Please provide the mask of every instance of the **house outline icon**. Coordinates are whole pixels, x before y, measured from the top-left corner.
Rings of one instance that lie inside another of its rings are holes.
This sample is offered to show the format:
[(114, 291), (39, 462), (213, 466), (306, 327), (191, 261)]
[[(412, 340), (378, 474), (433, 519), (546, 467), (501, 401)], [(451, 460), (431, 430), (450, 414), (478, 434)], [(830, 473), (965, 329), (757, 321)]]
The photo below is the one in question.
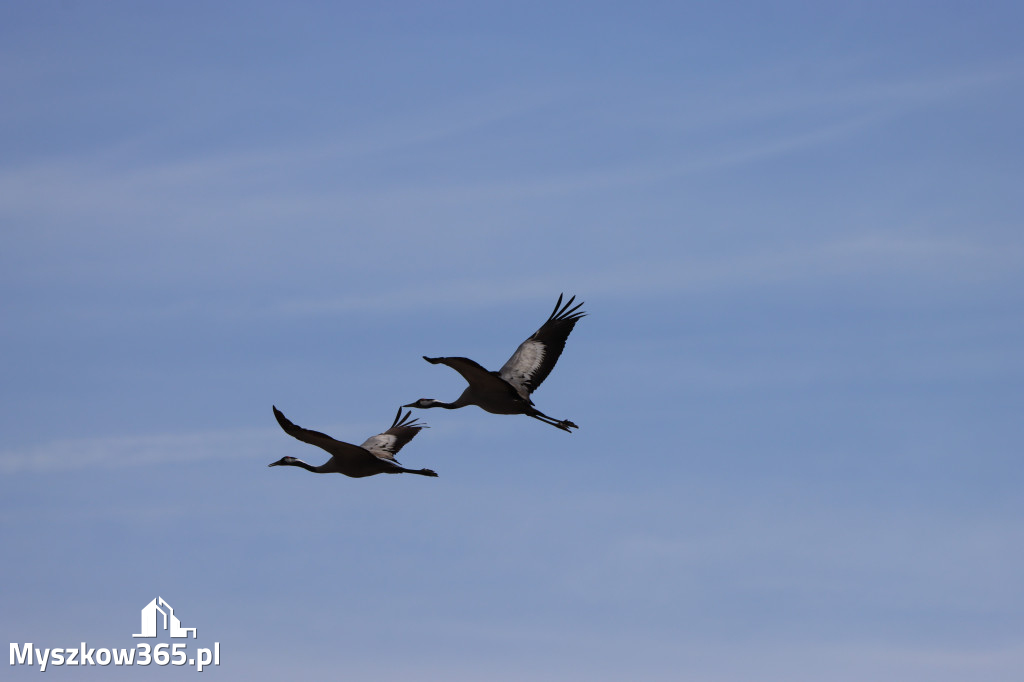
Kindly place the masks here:
[(169, 630), (170, 638), (186, 638), (191, 631), (193, 640), (197, 637), (197, 628), (182, 628), (180, 621), (174, 614), (174, 609), (160, 596), (154, 599), (141, 610), (141, 634), (132, 634), (133, 638), (143, 638), (156, 637), (158, 629), (158, 614), (163, 616), (163, 630)]

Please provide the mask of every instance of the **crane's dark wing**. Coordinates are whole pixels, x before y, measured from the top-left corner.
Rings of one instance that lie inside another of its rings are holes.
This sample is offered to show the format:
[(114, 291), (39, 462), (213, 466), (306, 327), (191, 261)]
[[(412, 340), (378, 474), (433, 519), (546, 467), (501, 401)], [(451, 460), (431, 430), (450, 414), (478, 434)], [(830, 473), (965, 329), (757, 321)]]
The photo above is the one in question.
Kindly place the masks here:
[(334, 439), (326, 434), (297, 426), (285, 417), (281, 411), (274, 406), (273, 411), (278, 422), (284, 431), (291, 436), (301, 441), (321, 448), (336, 457), (346, 459), (350, 461), (356, 461), (373, 455), (361, 447)]
[(421, 429), (429, 427), (415, 419), (410, 419), (412, 411), (407, 411), (403, 417), (400, 407), (391, 427), (387, 431), (369, 438), (360, 446), (380, 458), (395, 461), (394, 457)]
[(531, 393), (536, 390), (552, 370), (564, 348), (567, 339), (579, 319), (587, 314), (579, 310), (583, 303), (573, 304), (575, 295), (562, 305), (563, 295), (560, 294), (554, 310), (545, 323), (531, 336), (519, 346), (515, 352), (498, 372), (498, 375), (513, 386), (523, 398), (528, 398)]
[(470, 385), (477, 386), (484, 386), (496, 380), (495, 373), (492, 373), (476, 362), (468, 358), (462, 357), (443, 357), (431, 358), (423, 355), (424, 359), (432, 364), (443, 364), (450, 367), (458, 372)]
[[(468, 394), (474, 398), (470, 401), (474, 404), (485, 404), (489, 403), (510, 404), (521, 398), (517, 389), (504, 379), (496, 372), (489, 371), (471, 359), (460, 357), (444, 357), (432, 358), (424, 356), (424, 359), (433, 364), (444, 364), (458, 371), (470, 385), (459, 399), (461, 402)], [(525, 402), (530, 403), (529, 399), (525, 397)]]

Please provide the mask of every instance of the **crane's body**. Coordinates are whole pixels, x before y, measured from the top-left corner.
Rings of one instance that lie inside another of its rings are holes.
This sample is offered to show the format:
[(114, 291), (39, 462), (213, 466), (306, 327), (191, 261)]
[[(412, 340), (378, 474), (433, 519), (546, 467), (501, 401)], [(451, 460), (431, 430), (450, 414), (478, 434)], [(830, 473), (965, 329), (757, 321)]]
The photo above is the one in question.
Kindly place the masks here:
[(317, 446), (331, 454), (331, 458), (319, 466), (314, 466), (296, 458), (287, 456), (267, 466), (296, 466), (315, 473), (339, 473), (352, 478), (360, 478), (383, 473), (409, 473), (437, 477), (436, 473), (429, 469), (412, 470), (402, 467), (395, 459), (395, 454), (422, 429), (427, 427), (416, 420), (408, 420), (412, 413), (407, 411), (404, 417), (400, 408), (391, 427), (387, 431), (371, 437), (359, 446), (335, 439), (323, 433), (300, 427), (291, 422), (274, 406), (274, 415), (284, 431), (298, 440)]

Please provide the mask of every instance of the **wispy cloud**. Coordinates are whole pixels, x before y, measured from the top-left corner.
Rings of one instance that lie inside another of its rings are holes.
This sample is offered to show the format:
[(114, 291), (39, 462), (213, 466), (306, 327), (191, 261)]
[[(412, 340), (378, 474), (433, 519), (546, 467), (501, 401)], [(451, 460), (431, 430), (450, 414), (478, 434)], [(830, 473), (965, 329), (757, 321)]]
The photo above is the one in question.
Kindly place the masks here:
[(631, 264), (631, 277), (614, 278), (617, 285), (624, 281), (627, 289), (653, 291), (694, 291), (708, 289), (746, 288), (791, 282), (823, 282), (851, 278), (867, 278), (896, 275), (966, 281), (976, 278), (998, 277), (1014, 273), (1024, 257), (1021, 248), (954, 237), (909, 237), (880, 233), (858, 235), (812, 244), (743, 252), (714, 259), (676, 261), (672, 264)]
[[(469, 145), (475, 132), (527, 121), (533, 116), (562, 116), (561, 101), (581, 93), (560, 94), (550, 91), (501, 91), (449, 102), (444, 108), (417, 111), (414, 117), (403, 112), (340, 134), (333, 132), (313, 140), (298, 138), (250, 148), (196, 152), (189, 156), (154, 154), (153, 143), (128, 141), (81, 157), (40, 159), (0, 169), (0, 210), (11, 216), (53, 218), (73, 216), (133, 217), (167, 211), (206, 224), (216, 220), (220, 230), (248, 224), (258, 217), (310, 216), (356, 207), (391, 206), (405, 202), (430, 203), (488, 202), (538, 196), (555, 196), (633, 186), (713, 169), (743, 165), (830, 143), (857, 134), (915, 108), (965, 96), (1021, 77), (1016, 64), (930, 77), (864, 83), (833, 88), (755, 91), (703, 100), (692, 92), (662, 101), (656, 97), (638, 112), (630, 106), (628, 119), (598, 116), (583, 123), (601, 135), (617, 135), (624, 126), (647, 126), (658, 136), (702, 135), (706, 142), (694, 149), (678, 140), (618, 162), (523, 176), (510, 171), (488, 177), (436, 175), (415, 182), (394, 178), (379, 186), (344, 189), (335, 184), (318, 189), (295, 180), (306, 174), (338, 176), (341, 163), (358, 169), (364, 159), (413, 150), (417, 165), (428, 163), (432, 146), (443, 142), (448, 149)], [(790, 121), (753, 135), (735, 134), (763, 120)]]
[(280, 449), (274, 439), (273, 429), (249, 429), (176, 434), (161, 434), (134, 436), (116, 436), (96, 438), (64, 439), (41, 443), (21, 450), (11, 450), (0, 453), (0, 473), (64, 471), (91, 468), (117, 468), (147, 466), (173, 461), (180, 462), (219, 458), (271, 456)]
[(1024, 261), (1024, 250), (1018, 247), (952, 237), (906, 237), (878, 232), (814, 244), (756, 250), (713, 257), (626, 262), (614, 269), (590, 270), (585, 263), (549, 275), (522, 277), (510, 276), (481, 279), (454, 278), (427, 284), (417, 282), (371, 295), (314, 298), (310, 297), (279, 299), (263, 311), (270, 315), (319, 315), (353, 311), (397, 312), (436, 307), (479, 307), (504, 302), (547, 299), (571, 282), (572, 291), (582, 297), (599, 295), (625, 297), (752, 289), (773, 285), (825, 283), (848, 280), (878, 282), (894, 276), (962, 283), (1016, 275)]
[[(945, 101), (979, 94), (988, 88), (1002, 86), (1024, 78), (1024, 64), (1018, 59), (955, 70), (908, 75), (892, 74), (879, 79), (877, 64), (839, 62), (823, 65), (810, 65), (803, 63), (771, 63), (734, 76), (732, 80), (706, 85), (701, 92), (688, 92), (688, 98), (665, 97), (660, 106), (631, 111), (631, 120), (642, 125), (690, 130), (739, 126), (746, 122), (769, 119), (778, 120), (813, 113), (822, 114), (844, 112), (848, 115), (860, 113), (897, 114), (915, 108), (931, 106)], [(860, 78), (856, 74), (867, 66), (872, 76)]]

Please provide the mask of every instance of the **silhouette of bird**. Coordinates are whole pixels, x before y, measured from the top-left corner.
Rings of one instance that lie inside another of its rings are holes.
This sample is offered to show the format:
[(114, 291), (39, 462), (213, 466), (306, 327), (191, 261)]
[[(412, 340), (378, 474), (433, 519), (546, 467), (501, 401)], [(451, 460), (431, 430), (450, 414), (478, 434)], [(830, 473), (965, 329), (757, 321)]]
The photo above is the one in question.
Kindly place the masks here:
[(554, 310), (545, 323), (531, 336), (521, 344), (498, 372), (489, 371), (473, 360), (463, 357), (423, 357), (430, 363), (447, 365), (462, 375), (469, 385), (455, 402), (447, 403), (429, 398), (422, 398), (404, 407), (457, 409), (469, 405), (475, 405), (490, 413), (499, 414), (524, 414), (568, 432), (579, 426), (568, 420), (557, 420), (537, 410), (530, 396), (551, 372), (564, 348), (567, 339), (579, 319), (587, 314), (578, 310), (584, 303), (573, 304), (575, 295), (562, 305), (563, 295), (560, 295)]
[(331, 454), (331, 458), (319, 466), (313, 466), (296, 458), (287, 456), (267, 466), (296, 466), (315, 473), (339, 473), (349, 477), (358, 478), (384, 473), (410, 473), (436, 477), (436, 473), (429, 469), (408, 469), (401, 466), (394, 457), (420, 430), (428, 427), (414, 419), (410, 421), (411, 412), (406, 412), (403, 418), (401, 407), (388, 431), (369, 438), (360, 446), (336, 440), (325, 434), (300, 427), (291, 422), (274, 405), (273, 412), (278, 422), (286, 433), (299, 440), (319, 447)]

